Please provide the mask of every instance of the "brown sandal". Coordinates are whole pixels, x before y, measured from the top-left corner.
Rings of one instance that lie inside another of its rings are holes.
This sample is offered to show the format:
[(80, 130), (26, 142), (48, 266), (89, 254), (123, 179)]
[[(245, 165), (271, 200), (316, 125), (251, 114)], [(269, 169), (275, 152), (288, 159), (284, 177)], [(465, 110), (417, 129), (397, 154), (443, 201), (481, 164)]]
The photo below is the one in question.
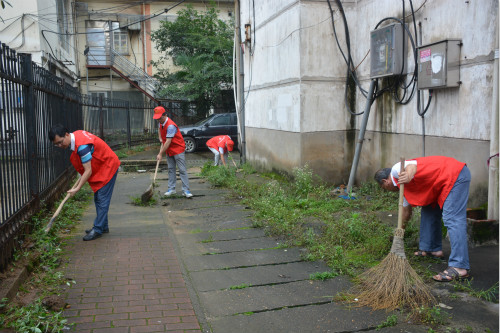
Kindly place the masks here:
[[(460, 280), (469, 278), (469, 274), (468, 272), (464, 275), (460, 275), (457, 270), (452, 267), (447, 267), (444, 271), (439, 273), (438, 275), (441, 279), (435, 279), (437, 278), (433, 277), (434, 280), (438, 282), (449, 282), (455, 280)], [(446, 274), (445, 270), (446, 271), (448, 272)]]

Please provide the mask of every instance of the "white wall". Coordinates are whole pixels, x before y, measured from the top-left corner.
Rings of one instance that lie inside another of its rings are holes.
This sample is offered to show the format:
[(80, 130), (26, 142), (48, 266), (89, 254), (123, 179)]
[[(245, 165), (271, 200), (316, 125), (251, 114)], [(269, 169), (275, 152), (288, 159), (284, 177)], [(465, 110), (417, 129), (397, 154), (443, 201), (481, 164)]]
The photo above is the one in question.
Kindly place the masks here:
[[(5, 44), (18, 53), (30, 53), (33, 61), (39, 65), (47, 65), (47, 60), (51, 61), (49, 55), (52, 55), (52, 61), (56, 67), (61, 77), (76, 77), (77, 69), (75, 56), (76, 50), (73, 36), (69, 37), (68, 42), (62, 45), (58, 34), (51, 32), (59, 32), (56, 1), (63, 1), (61, 0), (24, 0), (22, 1), (8, 1), (12, 6), (6, 4), (5, 8), (0, 10), (0, 15), (4, 21), (0, 20), (0, 41)], [(70, 1), (66, 0), (67, 6), (70, 32), (72, 32), (72, 19)]]
[[(322, 143), (323, 155), (332, 159), (325, 163), (317, 163), (314, 170), (326, 178), (339, 182), (343, 181), (352, 161), (355, 142), (348, 133), (360, 129), (362, 118), (349, 115), (344, 102), (346, 66), (335, 40), (327, 1), (323, 0), (255, 1), (255, 13), (251, 2), (241, 1), (241, 24), (250, 23), (255, 31), (254, 50), (245, 45), (244, 63), (245, 77), (245, 118), (248, 159), (260, 168), (291, 171), (290, 167), (314, 162), (321, 155), (312, 148)], [(445, 154), (466, 162), (470, 165), (473, 176), (473, 190), (481, 191), (488, 179), (486, 163), (489, 153), (495, 32), (498, 27), (498, 0), (468, 1), (444, 0), (435, 1), (413, 0), (419, 46), (447, 39), (461, 39), (463, 43), (460, 55), (460, 87), (434, 90), (432, 101), (425, 116), (426, 154)], [(388, 165), (403, 156), (412, 157), (423, 155), (422, 119), (417, 113), (417, 100), (415, 96), (407, 106), (398, 104), (387, 94), (383, 94), (372, 106), (358, 172), (357, 182), (371, 178), (373, 169)], [(352, 0), (342, 2), (349, 27), (352, 57), (360, 83), (367, 91), (370, 80), (370, 33), (384, 17), (405, 17), (411, 32), (415, 34), (411, 19), (409, 2), (405, 1), (405, 14), (403, 15), (401, 1), (387, 0)], [(334, 0), (330, 0), (334, 11), (335, 26), (341, 47), (346, 52), (345, 34), (342, 19)], [(361, 112), (365, 107), (365, 99), (357, 89), (354, 112)], [(292, 141), (300, 146), (293, 153), (287, 148), (288, 155), (282, 154), (283, 146)], [(407, 53), (408, 72), (412, 72), (415, 67), (412, 52)], [(265, 150), (259, 141), (269, 142)], [(387, 20), (381, 26), (396, 22)], [(425, 103), (429, 92), (424, 91)]]

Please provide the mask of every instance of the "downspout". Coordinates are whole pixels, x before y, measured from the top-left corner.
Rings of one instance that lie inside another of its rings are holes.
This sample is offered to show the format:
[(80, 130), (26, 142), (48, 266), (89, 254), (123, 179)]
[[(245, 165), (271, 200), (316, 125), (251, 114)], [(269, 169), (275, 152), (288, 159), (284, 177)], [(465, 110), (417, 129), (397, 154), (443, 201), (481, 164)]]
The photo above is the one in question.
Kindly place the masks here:
[[(146, 20), (145, 20), (142, 22), (143, 26), (143, 66), (144, 72), (147, 72), (146, 61), (147, 63), (146, 56)], [(146, 4), (144, 2), (143, 5), (143, 17), (145, 17), (146, 7), (145, 9)]]
[(496, 27), (495, 50), (494, 56), (493, 75), (493, 88), (491, 113), (491, 117), (490, 121), (491, 125), (490, 134), (490, 154), (489, 165), (488, 202), (488, 214), (487, 212), (488, 219), (492, 219), (499, 220), (499, 175), (498, 171), (499, 163), (499, 156), (493, 157), (499, 153), (499, 89), (498, 81), (499, 77), (499, 43), (498, 20), (498, 15), (495, 23)]
[(237, 105), (238, 117), (240, 128), (241, 144), (239, 148), (240, 152), (240, 157), (241, 163), (246, 163), (246, 148), (245, 125), (245, 114), (244, 91), (244, 77), (243, 60), (243, 56), (241, 48), (241, 24), (240, 11), (239, 0), (235, 0), (235, 35), (236, 43), (235, 41), (236, 59), (236, 81), (237, 95), (236, 101)]

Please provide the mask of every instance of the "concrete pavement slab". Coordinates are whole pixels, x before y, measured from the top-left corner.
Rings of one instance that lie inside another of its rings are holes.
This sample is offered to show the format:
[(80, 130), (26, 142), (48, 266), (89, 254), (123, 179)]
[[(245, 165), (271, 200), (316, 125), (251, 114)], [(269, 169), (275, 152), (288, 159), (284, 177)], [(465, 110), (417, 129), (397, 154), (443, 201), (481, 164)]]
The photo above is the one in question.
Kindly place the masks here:
[(200, 299), (205, 306), (206, 312), (208, 317), (214, 317), (227, 316), (252, 312), (260, 312), (284, 308), (326, 303), (330, 303), (333, 298), (339, 291), (346, 290), (350, 285), (346, 278), (340, 277), (324, 281), (310, 280), (291, 282), (286, 284), (270, 285), (240, 289), (209, 291), (199, 293)]
[(403, 324), (399, 324), (395, 327), (384, 328), (376, 331), (376, 327), (386, 320), (388, 314), (383, 311), (373, 312), (365, 308), (350, 308), (334, 303), (328, 303), (326, 304), (312, 305), (290, 308), (285, 308), (269, 311), (249, 313), (235, 316), (226, 316), (214, 318), (210, 322), (213, 332), (222, 333), (231, 333), (235, 332), (242, 333), (268, 332), (293, 333), (316, 332), (349, 333), (353, 332), (373, 332), (394, 333), (398, 332), (413, 333), (428, 333), (428, 329), (424, 326), (419, 326)]
[(238, 267), (243, 267), (263, 265), (269, 265), (294, 262), (300, 261), (300, 251), (297, 249), (271, 249), (273, 250), (251, 251), (233, 253), (229, 253), (217, 255), (199, 255), (187, 256), (183, 258), (187, 269), (190, 271), (200, 271), (209, 269), (224, 269)]
[(230, 287), (244, 284), (252, 286), (262, 286), (266, 285), (287, 283), (296, 281), (309, 280), (311, 274), (328, 271), (331, 271), (324, 263), (316, 262), (294, 262), (296, 263), (281, 264), (221, 270), (207, 270), (199, 272), (191, 272), (190, 277), (193, 283), (197, 286), (197, 290), (201, 292), (208, 291), (213, 291), (232, 288)]
[(202, 254), (207, 255), (215, 255), (227, 253), (232, 253), (248, 251), (254, 251), (275, 248), (280, 246), (280, 243), (271, 238), (267, 237), (261, 237), (253, 238), (232, 240), (218, 241), (210, 241), (202, 244), (205, 246), (206, 250), (207, 251)]

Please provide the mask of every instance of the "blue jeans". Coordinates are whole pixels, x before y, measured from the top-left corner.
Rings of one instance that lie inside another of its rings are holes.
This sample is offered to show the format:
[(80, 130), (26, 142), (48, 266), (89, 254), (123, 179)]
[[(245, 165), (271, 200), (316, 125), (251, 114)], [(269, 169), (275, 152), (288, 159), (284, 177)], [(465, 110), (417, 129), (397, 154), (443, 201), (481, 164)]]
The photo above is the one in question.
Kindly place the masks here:
[(117, 170), (115, 174), (107, 184), (100, 189), (94, 193), (94, 201), (96, 209), (96, 216), (93, 228), (95, 232), (101, 234), (105, 231), (109, 230), (108, 221), (108, 213), (111, 199), (115, 183), (117, 176), (118, 172)]
[(189, 191), (189, 181), (187, 173), (186, 165), (185, 160), (185, 152), (172, 156), (166, 156), (168, 168), (168, 190), (176, 190), (176, 166), (179, 170), (179, 174), (182, 184), (182, 191)]
[(420, 241), (419, 246), (420, 250), (428, 252), (434, 252), (442, 250), (441, 221), (441, 217), (448, 231), (448, 235), (450, 240), (451, 250), (448, 266), (470, 270), (468, 251), (468, 242), (466, 212), (471, 176), (468, 167), (464, 166), (453, 186), (444, 203), (442, 210), (437, 204), (422, 207), (421, 213), (420, 236)]

